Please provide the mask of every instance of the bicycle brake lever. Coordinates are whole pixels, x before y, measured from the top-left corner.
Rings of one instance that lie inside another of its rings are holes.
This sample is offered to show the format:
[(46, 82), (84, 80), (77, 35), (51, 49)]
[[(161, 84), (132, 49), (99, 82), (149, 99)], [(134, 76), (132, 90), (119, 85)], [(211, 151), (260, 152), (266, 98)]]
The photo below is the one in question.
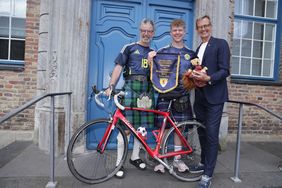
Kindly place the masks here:
[(111, 90), (109, 95), (107, 101), (110, 101), (112, 93), (112, 90)]
[(94, 93), (92, 91), (88, 98), (88, 101), (91, 101), (93, 97)]

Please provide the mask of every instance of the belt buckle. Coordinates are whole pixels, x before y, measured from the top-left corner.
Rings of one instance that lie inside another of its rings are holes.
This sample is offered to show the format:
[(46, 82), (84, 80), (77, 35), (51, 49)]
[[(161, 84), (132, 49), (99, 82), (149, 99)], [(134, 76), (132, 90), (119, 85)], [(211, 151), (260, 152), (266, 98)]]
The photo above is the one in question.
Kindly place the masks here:
[(137, 75), (137, 80), (140, 81), (145, 81), (146, 80), (146, 76), (143, 76), (139, 75), (138, 77)]
[(147, 80), (146, 76), (140, 75), (132, 75), (128, 78), (131, 80), (134, 80), (142, 82), (142, 81), (146, 81)]

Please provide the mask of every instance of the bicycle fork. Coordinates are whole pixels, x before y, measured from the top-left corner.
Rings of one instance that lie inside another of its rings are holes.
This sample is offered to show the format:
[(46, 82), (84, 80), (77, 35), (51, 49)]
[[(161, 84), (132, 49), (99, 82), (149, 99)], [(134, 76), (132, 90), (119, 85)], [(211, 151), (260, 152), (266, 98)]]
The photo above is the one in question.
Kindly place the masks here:
[(115, 125), (114, 123), (110, 122), (109, 121), (109, 125), (106, 130), (104, 135), (103, 136), (103, 137), (99, 143), (98, 142), (97, 151), (98, 152), (101, 154), (103, 153), (106, 147), (110, 136), (113, 129), (114, 129)]

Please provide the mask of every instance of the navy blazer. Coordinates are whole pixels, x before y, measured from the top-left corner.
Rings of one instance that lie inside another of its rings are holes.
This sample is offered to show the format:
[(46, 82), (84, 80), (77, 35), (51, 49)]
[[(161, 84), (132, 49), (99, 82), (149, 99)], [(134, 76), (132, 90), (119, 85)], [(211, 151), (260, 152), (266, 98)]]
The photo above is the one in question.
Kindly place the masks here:
[[(206, 99), (207, 99), (208, 103), (213, 104), (220, 104), (226, 102), (228, 99), (228, 91), (226, 78), (230, 75), (229, 69), (230, 67), (230, 50), (228, 44), (226, 40), (212, 37), (209, 40), (203, 56), (202, 63), (202, 65), (207, 67), (208, 68), (207, 73), (211, 78), (209, 84), (199, 90), (202, 90)], [(197, 54), (200, 46), (199, 46), (196, 51)], [(196, 92), (196, 101), (197, 99), (197, 90)]]

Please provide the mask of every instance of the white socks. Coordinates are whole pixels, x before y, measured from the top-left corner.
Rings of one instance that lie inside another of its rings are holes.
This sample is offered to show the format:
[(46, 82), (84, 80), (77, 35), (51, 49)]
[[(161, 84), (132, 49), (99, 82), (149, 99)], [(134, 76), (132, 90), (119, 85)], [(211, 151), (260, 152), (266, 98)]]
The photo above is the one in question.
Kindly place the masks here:
[[(175, 145), (174, 147), (174, 151), (180, 151), (182, 148), (182, 146), (179, 146)], [(178, 155), (174, 157), (174, 160), (179, 160), (181, 157), (181, 155)]]
[(138, 139), (134, 137), (133, 149), (131, 157), (131, 161), (132, 159), (133, 161), (140, 158), (139, 156), (140, 148), (140, 144), (141, 144)]
[[(122, 158), (122, 155), (124, 151), (124, 144), (121, 133), (118, 133), (117, 140), (117, 156), (116, 165), (117, 167), (120, 162)], [(131, 135), (127, 135), (127, 139), (129, 140), (130, 136)]]
[[(124, 144), (121, 133), (119, 133), (117, 137), (117, 155), (116, 166), (120, 163), (122, 156), (122, 155), (124, 151)], [(138, 139), (134, 137), (133, 149), (131, 157), (131, 161), (132, 159), (133, 161), (140, 158), (139, 156), (140, 148), (141, 143), (140, 143)], [(127, 135), (127, 139), (129, 140), (130, 139), (130, 135)], [(141, 165), (140, 167), (142, 168)]]

